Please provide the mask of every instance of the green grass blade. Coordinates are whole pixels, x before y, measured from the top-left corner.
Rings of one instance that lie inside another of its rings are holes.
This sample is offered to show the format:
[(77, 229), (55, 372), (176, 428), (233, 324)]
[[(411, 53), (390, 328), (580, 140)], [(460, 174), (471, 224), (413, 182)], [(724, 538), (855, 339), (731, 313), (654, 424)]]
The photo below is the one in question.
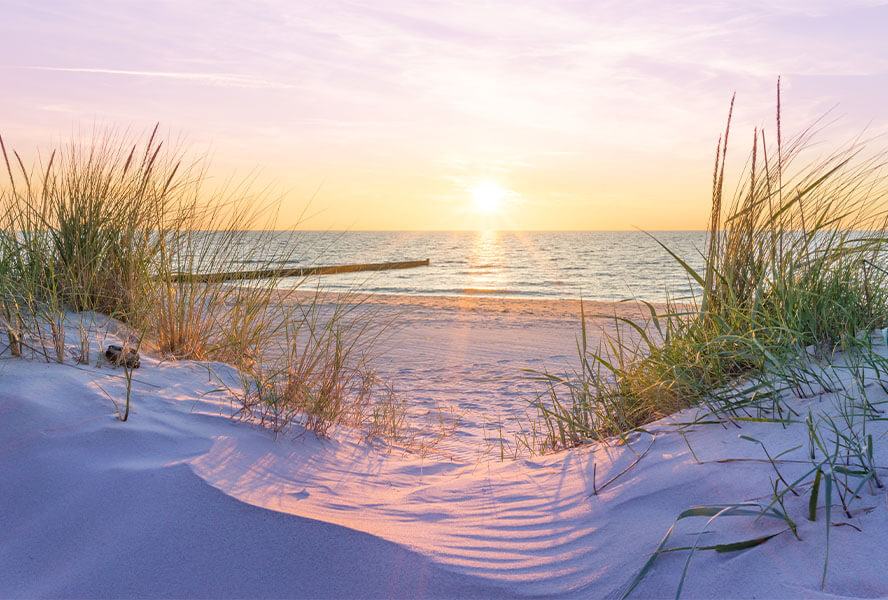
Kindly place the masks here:
[(768, 535), (742, 541), (724, 544), (720, 544), (704, 547), (699, 549), (712, 549), (719, 553), (727, 553), (739, 551), (758, 546), (781, 534), (786, 530)]
[(816, 521), (816, 510), (819, 491), (822, 478), (822, 470), (818, 469), (816, 473), (809, 501), (809, 515), (808, 517), (809, 521)]
[(820, 589), (824, 590), (828, 566), (830, 540), (831, 518), (832, 490), (833, 478), (832, 472), (830, 471), (824, 475), (825, 483), (825, 498), (826, 506), (825, 510), (826, 522), (826, 549), (821, 584)]

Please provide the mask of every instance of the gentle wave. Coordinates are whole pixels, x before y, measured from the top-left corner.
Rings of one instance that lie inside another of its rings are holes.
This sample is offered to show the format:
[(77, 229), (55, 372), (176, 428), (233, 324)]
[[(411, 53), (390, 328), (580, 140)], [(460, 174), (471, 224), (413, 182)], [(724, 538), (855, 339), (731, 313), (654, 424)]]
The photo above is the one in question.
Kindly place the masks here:
[[(344, 291), (358, 288), (371, 293), (559, 298), (583, 298), (591, 300), (620, 300), (628, 297), (661, 302), (667, 294), (686, 296), (694, 290), (685, 269), (644, 232), (625, 232), (276, 232), (269, 243), (267, 236), (262, 238), (263, 256), (244, 256), (239, 259), (244, 265), (260, 264), (275, 256), (299, 256), (287, 263), (287, 267), (373, 263), (429, 259), (430, 266), (405, 270), (356, 273), (313, 277), (308, 284), (330, 291)], [(705, 246), (706, 232), (657, 232), (656, 237), (695, 268), (701, 269), (701, 250)], [(296, 285), (302, 278), (285, 280), (284, 285)]]

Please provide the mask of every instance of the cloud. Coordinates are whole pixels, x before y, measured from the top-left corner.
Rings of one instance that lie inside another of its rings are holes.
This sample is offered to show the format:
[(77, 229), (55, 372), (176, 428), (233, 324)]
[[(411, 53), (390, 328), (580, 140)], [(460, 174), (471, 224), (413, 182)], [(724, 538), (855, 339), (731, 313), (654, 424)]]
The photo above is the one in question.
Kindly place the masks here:
[(27, 70), (110, 75), (181, 80), (211, 85), (258, 89), (293, 89), (299, 87), (294, 85), (266, 80), (248, 76), (230, 73), (184, 72), (150, 71), (100, 68), (71, 67), (29, 66), (20, 66), (15, 68)]

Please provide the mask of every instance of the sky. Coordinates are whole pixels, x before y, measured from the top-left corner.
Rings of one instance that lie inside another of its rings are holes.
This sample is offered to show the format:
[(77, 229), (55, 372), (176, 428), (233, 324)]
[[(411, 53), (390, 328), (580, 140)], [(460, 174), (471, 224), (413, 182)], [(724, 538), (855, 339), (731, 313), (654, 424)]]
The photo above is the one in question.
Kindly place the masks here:
[(190, 154), (209, 157), (214, 181), (251, 176), (281, 202), (281, 227), (370, 230), (527, 229), (532, 230), (705, 229), (715, 148), (733, 92), (737, 94), (729, 159), (741, 166), (751, 146), (754, 126), (774, 133), (776, 79), (782, 76), (784, 136), (799, 130), (827, 112), (835, 122), (819, 139), (834, 146), (863, 131), (881, 135), (888, 125), (888, 5), (870, 1), (548, 1), (360, 2), (273, 0), (106, 1), (0, 0), (0, 136), (27, 158), (96, 127), (148, 133), (158, 121), (164, 134), (182, 141)]

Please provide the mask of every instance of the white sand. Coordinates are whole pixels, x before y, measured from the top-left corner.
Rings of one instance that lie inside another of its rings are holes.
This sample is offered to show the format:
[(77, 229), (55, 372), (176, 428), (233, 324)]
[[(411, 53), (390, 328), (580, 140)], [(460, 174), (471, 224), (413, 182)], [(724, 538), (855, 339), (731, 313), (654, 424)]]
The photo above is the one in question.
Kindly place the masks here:
[[(293, 434), (276, 439), (267, 430), (229, 419), (229, 401), (201, 363), (160, 363), (147, 356), (136, 376), (130, 422), (120, 423), (103, 389), (119, 400), (124, 390), (119, 371), (5, 358), (0, 365), (0, 597), (335, 597), (404, 598), (532, 596), (594, 598), (619, 596), (681, 511), (696, 505), (768, 501), (775, 470), (764, 462), (712, 462), (724, 458), (765, 458), (759, 446), (738, 438), (738, 432), (763, 440), (773, 455), (801, 444), (783, 459), (806, 460), (807, 434), (804, 425), (696, 425), (686, 436), (702, 465), (693, 460), (686, 442), (665, 419), (632, 440), (632, 449), (646, 456), (593, 497), (593, 464), (598, 487), (621, 472), (637, 458), (628, 447), (592, 445), (539, 458), (501, 461), (489, 427), (499, 418), (524, 412), (527, 390), (516, 369), (569, 362), (575, 350), (576, 323), (569, 305), (485, 302), (469, 303), (428, 300), (397, 300), (404, 326), (390, 341), (391, 353), (378, 367), (421, 405), (450, 405), (461, 417), (459, 434), (445, 441), (441, 454), (422, 457), (361, 442), (341, 431), (331, 441)], [(819, 591), (826, 537), (822, 501), (817, 522), (807, 521), (807, 495), (786, 501), (803, 542), (785, 532), (762, 546), (733, 554), (697, 552), (691, 564), (682, 597), (805, 598), (888, 596), (888, 508), (885, 491), (865, 488), (853, 506), (853, 519), (834, 509), (833, 525), (826, 589)], [(769, 519), (724, 518), (709, 526), (701, 544), (735, 541), (781, 531), (782, 523)], [(674, 596), (687, 553), (664, 555), (631, 597)], [(707, 520), (687, 519), (678, 524), (671, 545), (690, 545)], [(831, 393), (790, 402), (801, 413), (831, 409)], [(879, 465), (888, 466), (884, 423), (871, 423)], [(787, 478), (804, 473), (805, 464), (786, 464), (780, 469)], [(874, 384), (866, 392), (882, 400), (885, 394)], [(224, 377), (228, 367), (211, 365)], [(691, 411), (672, 420), (691, 420)]]

